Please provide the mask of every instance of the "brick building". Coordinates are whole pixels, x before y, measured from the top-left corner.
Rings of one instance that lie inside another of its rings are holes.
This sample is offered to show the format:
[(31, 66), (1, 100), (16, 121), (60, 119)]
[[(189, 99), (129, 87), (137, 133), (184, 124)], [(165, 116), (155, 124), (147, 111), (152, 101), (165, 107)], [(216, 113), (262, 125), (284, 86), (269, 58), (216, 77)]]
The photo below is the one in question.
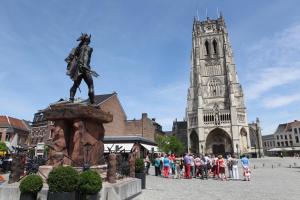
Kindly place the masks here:
[[(135, 136), (142, 137), (149, 140), (154, 142), (155, 136), (157, 134), (164, 134), (161, 125), (156, 122), (154, 118), (152, 119), (148, 118), (147, 113), (143, 113), (141, 119), (128, 120), (125, 112), (119, 100), (116, 92), (110, 94), (96, 95), (95, 98), (95, 103), (100, 109), (113, 115), (113, 121), (110, 123), (104, 124), (105, 132), (105, 136)], [(44, 142), (46, 143), (52, 139), (51, 135), (51, 128), (53, 124), (50, 122), (45, 120), (42, 111), (40, 111), (35, 114), (34, 119), (32, 125), (31, 137), (32, 145), (35, 145), (39, 142)], [(89, 101), (88, 99), (83, 101), (84, 104)]]
[(22, 120), (15, 118), (7, 116), (0, 116), (0, 141), (1, 141), (6, 143), (8, 147), (15, 146), (26, 146), (28, 143), (28, 138), (30, 131), (30, 127), (29, 123), (24, 120)]
[(52, 127), (53, 123), (50, 121), (45, 120), (44, 116), (42, 111), (41, 110), (36, 113), (35, 112), (34, 118), (32, 123), (31, 134), (30, 140), (29, 143), (31, 146), (36, 146), (38, 142), (39, 143), (43, 142), (47, 143), (52, 140)]

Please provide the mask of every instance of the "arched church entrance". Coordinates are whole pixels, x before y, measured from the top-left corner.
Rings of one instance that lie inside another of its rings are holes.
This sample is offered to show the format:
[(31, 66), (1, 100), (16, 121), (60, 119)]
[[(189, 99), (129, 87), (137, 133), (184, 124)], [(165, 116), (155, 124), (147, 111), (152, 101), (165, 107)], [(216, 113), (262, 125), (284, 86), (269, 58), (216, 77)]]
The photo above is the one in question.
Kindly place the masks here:
[(190, 141), (191, 147), (190, 149), (191, 153), (197, 153), (198, 155), (199, 151), (199, 140), (198, 135), (195, 130), (193, 130), (190, 135)]
[(206, 153), (218, 155), (223, 155), (234, 152), (233, 151), (232, 144), (232, 141), (228, 133), (222, 129), (218, 128), (216, 128), (209, 133), (206, 139)]

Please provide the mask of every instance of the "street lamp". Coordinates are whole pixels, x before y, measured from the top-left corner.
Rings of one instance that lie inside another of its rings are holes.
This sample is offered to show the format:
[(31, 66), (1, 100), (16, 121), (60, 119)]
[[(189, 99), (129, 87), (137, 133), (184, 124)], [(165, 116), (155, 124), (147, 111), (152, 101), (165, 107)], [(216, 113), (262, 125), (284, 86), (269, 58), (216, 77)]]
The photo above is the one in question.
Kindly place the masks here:
[(260, 142), (259, 132), (258, 121), (259, 123), (258, 119), (258, 117), (255, 124), (256, 126), (256, 131), (257, 141), (258, 145), (257, 143), (258, 147), (258, 157), (261, 158)]
[(203, 145), (201, 143), (202, 154), (204, 154), (203, 147)]

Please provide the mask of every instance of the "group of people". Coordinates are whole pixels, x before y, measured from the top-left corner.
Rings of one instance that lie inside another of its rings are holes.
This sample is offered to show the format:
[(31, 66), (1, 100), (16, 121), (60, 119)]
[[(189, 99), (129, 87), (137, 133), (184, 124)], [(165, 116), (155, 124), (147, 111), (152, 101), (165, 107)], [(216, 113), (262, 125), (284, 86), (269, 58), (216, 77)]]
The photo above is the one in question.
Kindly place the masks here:
[[(180, 157), (176, 157), (176, 155), (172, 154), (157, 154), (154, 162), (155, 172), (155, 176), (161, 176), (167, 178), (171, 177), (179, 179), (184, 178), (188, 179), (195, 178), (207, 179), (210, 177), (217, 179), (224, 180), (232, 179), (233, 180), (239, 180), (239, 167), (238, 169), (239, 159), (234, 155), (227, 155), (226, 159), (221, 155), (217, 155), (219, 156), (204, 154), (206, 155), (200, 155), (186, 154)], [(249, 166), (249, 160), (246, 156), (242, 156), (241, 162), (243, 173), (244, 180), (250, 181), (251, 172)], [(148, 159), (146, 162), (149, 163)]]

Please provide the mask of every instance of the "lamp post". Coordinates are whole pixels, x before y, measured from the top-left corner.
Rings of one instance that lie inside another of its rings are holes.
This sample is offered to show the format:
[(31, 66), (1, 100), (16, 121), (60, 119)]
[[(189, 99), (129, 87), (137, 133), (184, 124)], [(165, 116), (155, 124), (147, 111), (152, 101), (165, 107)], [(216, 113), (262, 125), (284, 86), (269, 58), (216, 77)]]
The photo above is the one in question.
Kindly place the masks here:
[(257, 141), (258, 145), (257, 143), (258, 147), (258, 157), (261, 158), (260, 143), (259, 137), (260, 139), (259, 134), (259, 129), (258, 124), (259, 122), (258, 117), (255, 124), (256, 126), (256, 133)]
[(201, 146), (202, 154), (204, 155), (203, 147), (202, 143)]

